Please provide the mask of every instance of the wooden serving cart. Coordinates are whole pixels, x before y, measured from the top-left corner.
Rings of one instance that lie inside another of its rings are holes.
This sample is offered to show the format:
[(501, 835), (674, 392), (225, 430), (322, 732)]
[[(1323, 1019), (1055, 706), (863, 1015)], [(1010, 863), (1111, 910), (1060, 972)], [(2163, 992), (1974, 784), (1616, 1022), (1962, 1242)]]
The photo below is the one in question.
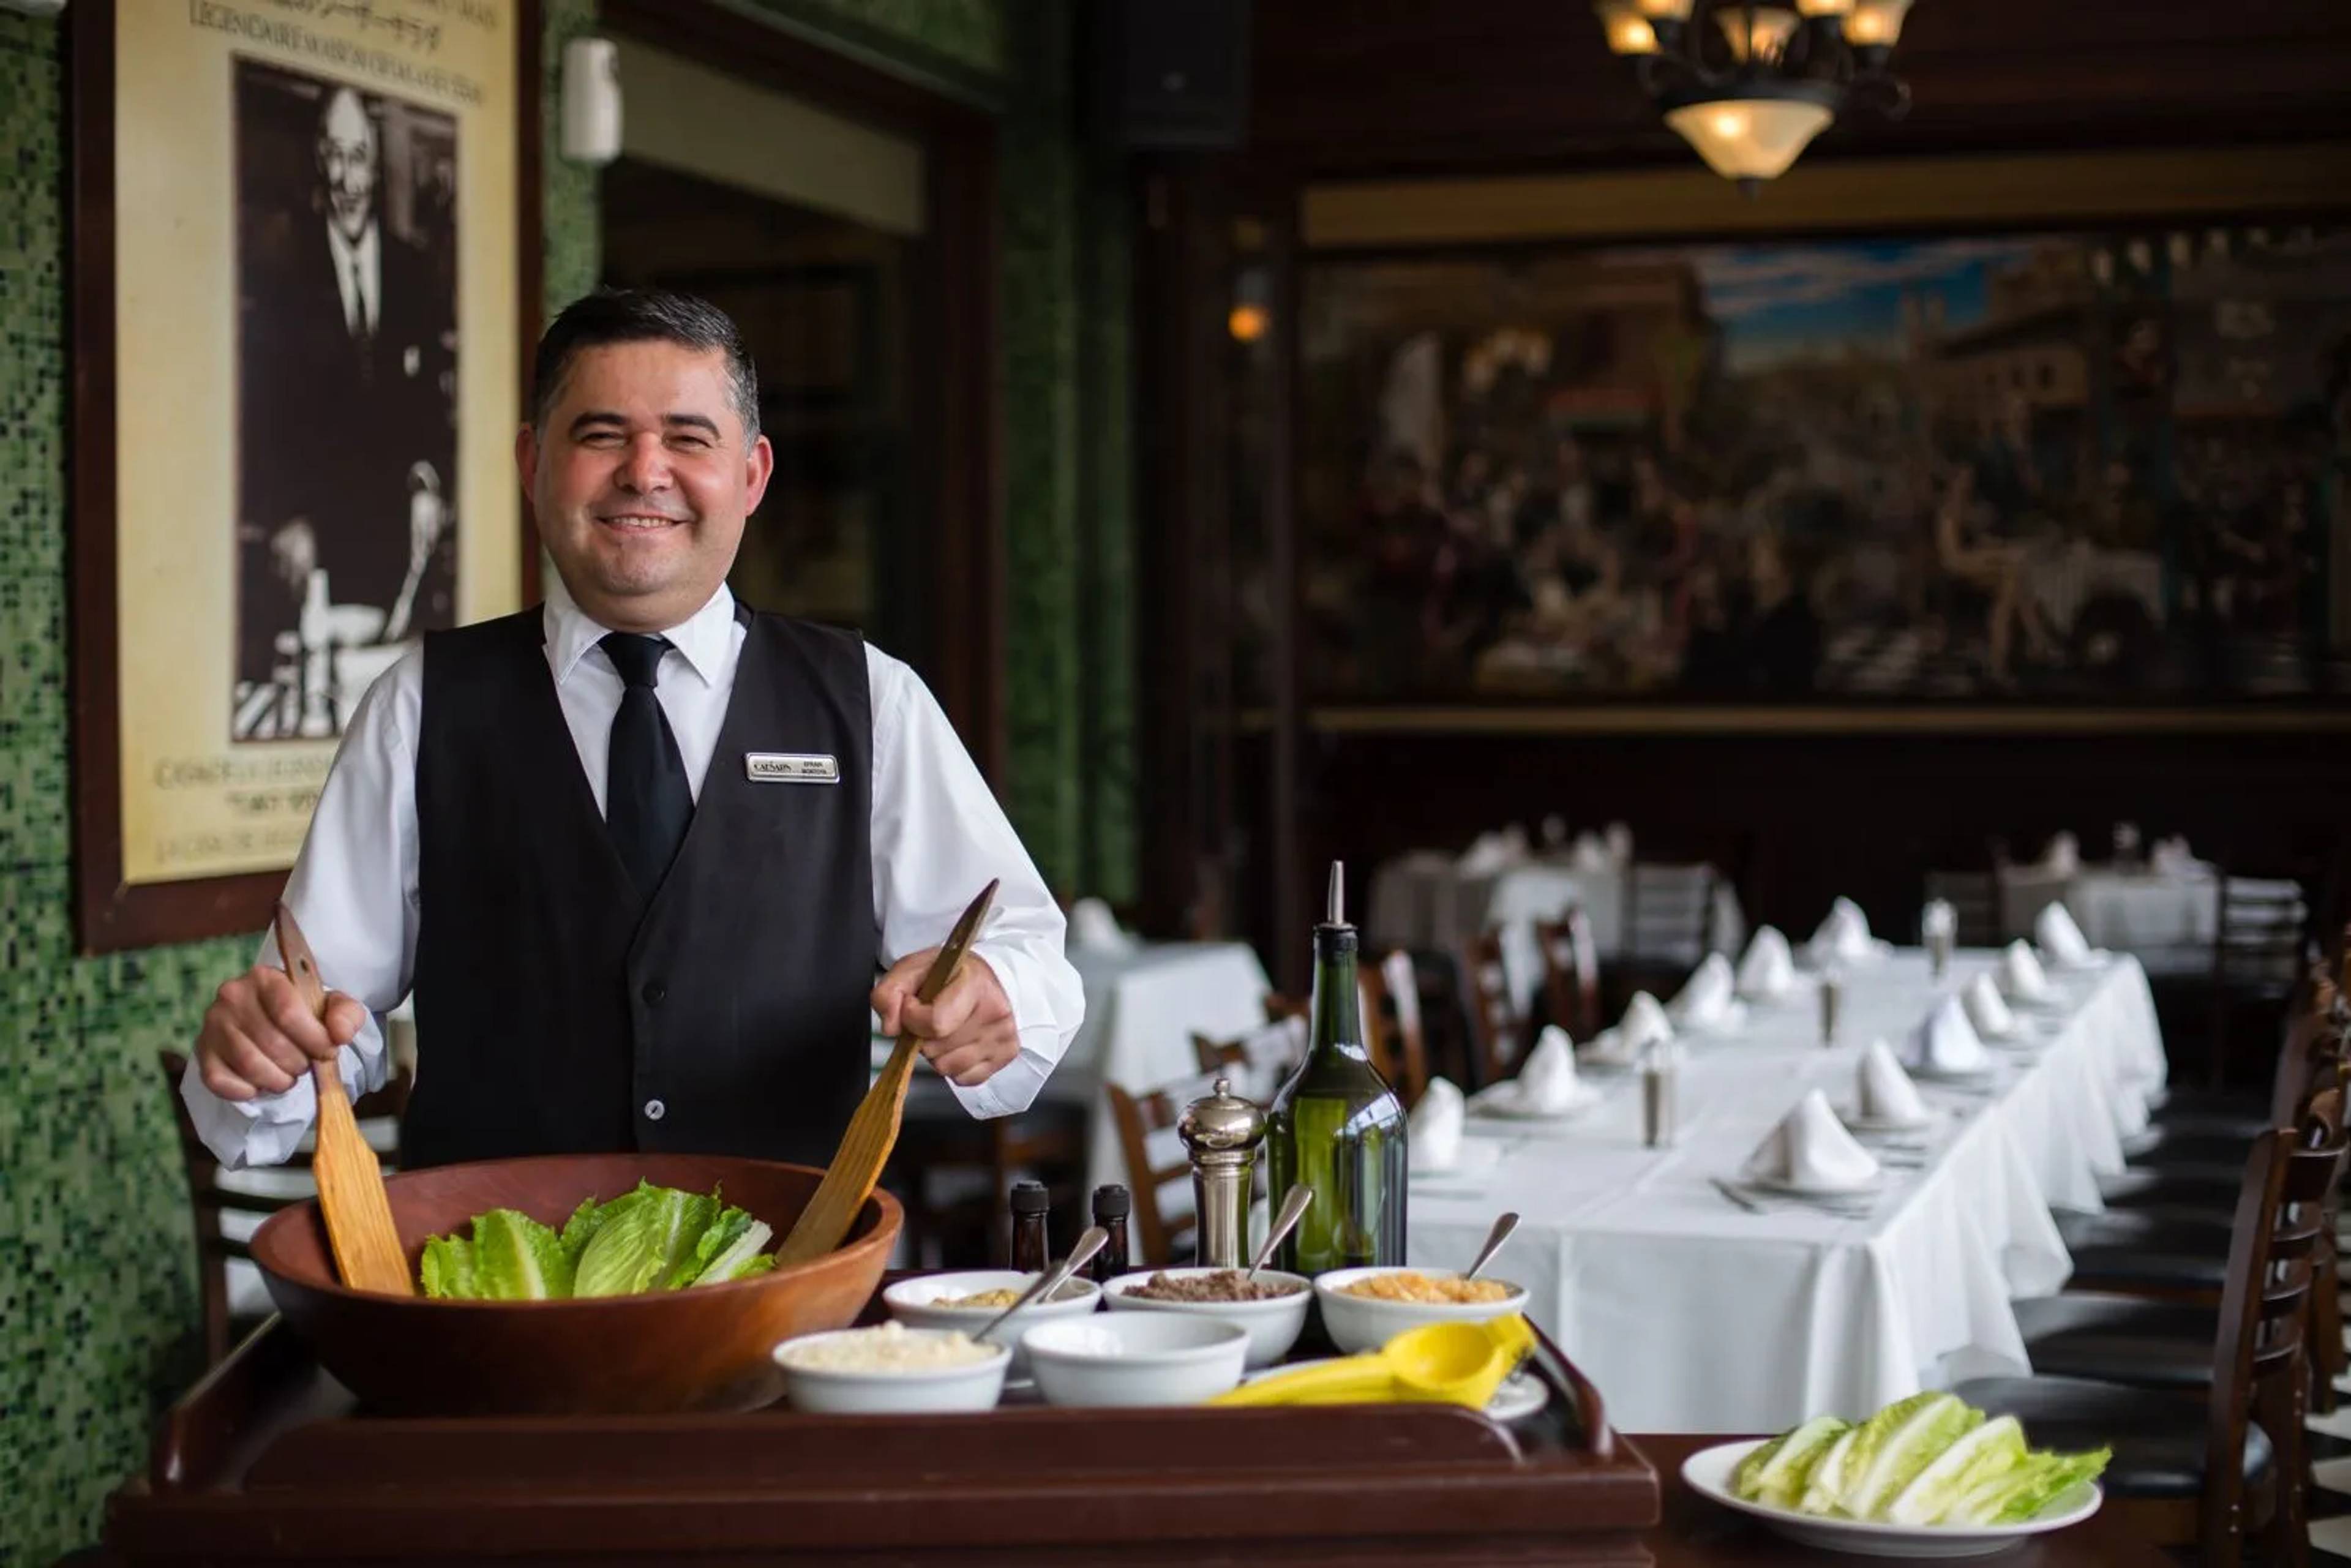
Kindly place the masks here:
[(121, 1564), (281, 1562), (452, 1564), (499, 1561), (737, 1563), (805, 1558), (843, 1563), (954, 1563), (959, 1568), (1066, 1563), (1654, 1563), (1645, 1538), (1660, 1517), (1660, 1478), (1643, 1456), (1611, 1432), (1598, 1393), (1545, 1341), (1533, 1364), (1552, 1396), (1541, 1414), (1505, 1427), (1465, 1407), (1428, 1406), (1083, 1410), (1027, 1406), (956, 1416), (851, 1417), (767, 1411), (689, 1416), (419, 1418), (370, 1416), (315, 1360), (283, 1320), (270, 1320), (169, 1411), (145, 1473), (119, 1490), (107, 1510), (106, 1561)]

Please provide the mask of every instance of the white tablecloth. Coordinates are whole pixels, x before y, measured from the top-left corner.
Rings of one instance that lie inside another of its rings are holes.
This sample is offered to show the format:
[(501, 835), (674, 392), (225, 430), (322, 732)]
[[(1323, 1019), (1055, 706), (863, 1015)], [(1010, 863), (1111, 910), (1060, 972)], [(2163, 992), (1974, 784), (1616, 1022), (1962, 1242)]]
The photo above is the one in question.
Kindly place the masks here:
[(2066, 875), (2028, 867), (2012, 868), (2003, 875), (2001, 892), (2002, 925), (2011, 935), (2030, 937), (2035, 917), (2050, 903), (2063, 903), (2091, 945), (2135, 954), (2152, 973), (2193, 974), (2210, 970), (2219, 919), (2220, 881), (2216, 869), (2208, 862), (2191, 862), (2171, 870), (2123, 869), (2111, 865), (2088, 865)]
[(1191, 1035), (1196, 1032), (1218, 1039), (1237, 1038), (1261, 1026), (1270, 982), (1252, 947), (1241, 943), (1147, 944), (1125, 954), (1071, 948), (1068, 956), (1082, 979), (1087, 1018), (1047, 1086), (1049, 1094), (1089, 1100), (1094, 1107), (1089, 1140), (1088, 1185), (1128, 1181), (1128, 1174), (1102, 1085), (1110, 1082), (1138, 1093), (1198, 1072)]
[[(1450, 855), (1424, 852), (1396, 858), (1374, 871), (1367, 936), (1375, 947), (1401, 946), (1454, 951), (1489, 926), (1502, 932), (1505, 968), (1516, 1003), (1524, 1009), (1541, 981), (1541, 954), (1532, 931), (1535, 922), (1557, 919), (1572, 904), (1581, 904), (1591, 922), (1594, 945), (1604, 957), (1623, 951), (1625, 884), (1624, 867), (1580, 867), (1562, 860), (1533, 859), (1489, 874), (1464, 874)], [(1714, 927), (1716, 946), (1734, 954), (1745, 945), (1744, 915), (1729, 883), (1718, 881)]]
[(1756, 1012), (1740, 1038), (1696, 1045), (1679, 1076), (1679, 1141), (1669, 1150), (1643, 1148), (1638, 1078), (1607, 1080), (1607, 1099), (1583, 1118), (1558, 1128), (1471, 1119), (1475, 1135), (1505, 1141), (1502, 1162), (1482, 1184), (1416, 1183), (1410, 1201), (1410, 1260), (1425, 1267), (1466, 1267), (1497, 1211), (1517, 1209), (1523, 1223), (1493, 1272), (1528, 1286), (1531, 1312), (1597, 1383), (1620, 1429), (1721, 1432), (1775, 1430), (1826, 1410), (1856, 1416), (1932, 1384), (1983, 1373), (2028, 1371), (2009, 1298), (2056, 1289), (2071, 1268), (2048, 1211), (2052, 1202), (2096, 1208), (2096, 1175), (2121, 1168), (2119, 1139), (2144, 1124), (2147, 1097), (2163, 1082), (2164, 1061), (2144, 971), (2126, 956), (2097, 974), (2064, 979), (2066, 1009), (2050, 1019), (2054, 1040), (2036, 1057), (2001, 1053), (2003, 1082), (1991, 1098), (1925, 1086), (1949, 1118), (1924, 1170), (1887, 1172), (1889, 1190), (1870, 1219), (1851, 1221), (1796, 1207), (1757, 1217), (1731, 1205), (1708, 1180), (1731, 1176), (1777, 1119), (1814, 1085), (1848, 1103), (1861, 1047), (1876, 1035), (1897, 1040), (1938, 997), (1991, 964), (1991, 953), (1960, 953), (1940, 988), (1929, 981), (1925, 956), (1912, 949), (1847, 976), (1839, 1046), (1819, 1046), (1817, 1002), (1808, 983), (1792, 1000)]

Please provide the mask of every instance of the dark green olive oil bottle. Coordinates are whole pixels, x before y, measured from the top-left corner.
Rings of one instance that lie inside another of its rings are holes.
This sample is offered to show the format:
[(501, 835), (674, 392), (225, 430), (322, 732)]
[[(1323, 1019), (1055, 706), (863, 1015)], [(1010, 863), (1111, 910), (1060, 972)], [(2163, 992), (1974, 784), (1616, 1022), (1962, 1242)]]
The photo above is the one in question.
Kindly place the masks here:
[(1341, 1268), (1405, 1263), (1408, 1153), (1405, 1113), (1396, 1094), (1374, 1066), (1365, 1042), (1358, 977), (1358, 930), (1344, 921), (1342, 867), (1333, 862), (1326, 921), (1313, 930), (1315, 964), (1310, 1037), (1303, 1061), (1274, 1098), (1268, 1120), (1270, 1192), (1282, 1195), (1295, 1183), (1309, 1186), (1314, 1195), (1302, 1218), (1279, 1249), (1276, 1268), (1309, 1276)]

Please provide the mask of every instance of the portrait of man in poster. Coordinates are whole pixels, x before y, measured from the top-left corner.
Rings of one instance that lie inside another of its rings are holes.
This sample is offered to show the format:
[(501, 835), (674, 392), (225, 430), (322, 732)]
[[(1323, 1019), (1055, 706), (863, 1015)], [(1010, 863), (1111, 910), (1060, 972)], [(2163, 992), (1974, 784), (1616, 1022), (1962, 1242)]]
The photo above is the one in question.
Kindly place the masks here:
[(456, 126), (451, 116), (331, 80), (241, 57), (235, 63), (238, 428), (236, 666), (230, 738), (244, 741), (336, 737), (368, 685), (423, 632), (455, 623)]

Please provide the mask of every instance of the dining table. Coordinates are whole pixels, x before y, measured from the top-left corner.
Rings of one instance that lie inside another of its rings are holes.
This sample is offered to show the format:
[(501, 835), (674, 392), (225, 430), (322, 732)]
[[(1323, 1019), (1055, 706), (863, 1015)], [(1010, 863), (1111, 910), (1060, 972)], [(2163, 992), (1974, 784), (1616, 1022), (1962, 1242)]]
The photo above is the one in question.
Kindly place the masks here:
[[(2000, 918), (2005, 932), (2029, 936), (2043, 908), (2062, 903), (2091, 946), (2133, 954), (2156, 978), (2200, 977), (2212, 969), (2220, 910), (2222, 872), (2212, 862), (2185, 857), (2081, 863), (2066, 869), (2030, 863), (2004, 868), (1999, 877)], [(2232, 886), (2255, 898), (2270, 899), (2297, 892), (2292, 882), (2266, 878), (2231, 878)]]
[[(1621, 859), (1564, 852), (1535, 854), (1505, 865), (1465, 864), (1458, 856), (1434, 852), (1419, 852), (1393, 858), (1374, 870), (1365, 930), (1373, 946), (1455, 951), (1489, 928), (1500, 934), (1503, 968), (1514, 1004), (1523, 1015), (1542, 980), (1541, 958), (1533, 926), (1539, 922), (1558, 920), (1571, 905), (1582, 908), (1590, 923), (1594, 948), (1604, 959), (1626, 953), (1626, 908), (1631, 863)], [(1714, 946), (1735, 953), (1746, 941), (1745, 914), (1729, 881), (1716, 882), (1711, 932)], [(1703, 955), (1694, 948), (1679, 955), (1694, 966)]]
[(2030, 1371), (2011, 1299), (2056, 1291), (2072, 1270), (2051, 1207), (2099, 1210), (2098, 1177), (2123, 1168), (2123, 1141), (2144, 1126), (2167, 1070), (2146, 972), (2126, 954), (2079, 972), (2052, 971), (2050, 1000), (2018, 1011), (2032, 1038), (1990, 1050), (1991, 1071), (1973, 1081), (1917, 1083), (1932, 1116), (1926, 1129), (1872, 1145), (1882, 1167), (1875, 1186), (1856, 1198), (1802, 1199), (1754, 1192), (1738, 1184), (1747, 1159), (1811, 1089), (1850, 1109), (1864, 1049), (1877, 1039), (1898, 1046), (1940, 1000), (1999, 963), (1996, 952), (1961, 949), (1938, 978), (1924, 951), (1900, 948), (1840, 969), (1836, 1036), (1823, 1042), (1818, 976), (1800, 973), (1781, 1000), (1750, 1003), (1739, 1029), (1683, 1035), (1669, 1143), (1648, 1145), (1639, 1073), (1580, 1071), (1591, 1098), (1579, 1113), (1539, 1122), (1471, 1113), (1462, 1162), (1452, 1173), (1416, 1173), (1408, 1189), (1408, 1260), (1420, 1267), (1467, 1266), (1499, 1211), (1520, 1213), (1518, 1234), (1489, 1272), (1527, 1287), (1528, 1311), (1593, 1378), (1628, 1430), (1726, 1433), (1781, 1429), (1818, 1413), (1860, 1416), (1914, 1392), (1975, 1375)]

